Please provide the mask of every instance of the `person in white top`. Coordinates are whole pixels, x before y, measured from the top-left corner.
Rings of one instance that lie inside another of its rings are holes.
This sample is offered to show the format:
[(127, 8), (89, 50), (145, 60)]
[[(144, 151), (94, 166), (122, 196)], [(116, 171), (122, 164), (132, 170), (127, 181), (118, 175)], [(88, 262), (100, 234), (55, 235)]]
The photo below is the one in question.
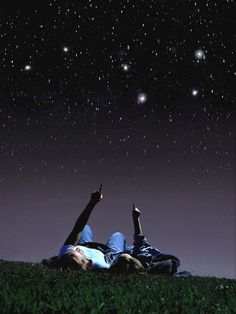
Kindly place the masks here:
[(97, 269), (108, 269), (113, 263), (126, 250), (126, 242), (122, 233), (118, 232), (112, 234), (106, 245), (96, 243), (94, 240), (91, 228), (87, 224), (89, 218), (92, 211), (97, 203), (102, 200), (103, 196), (101, 190), (103, 185), (101, 185), (98, 191), (92, 193), (91, 198), (89, 202), (78, 218), (72, 230), (61, 248), (57, 257), (57, 267), (73, 269), (80, 269), (84, 270)]

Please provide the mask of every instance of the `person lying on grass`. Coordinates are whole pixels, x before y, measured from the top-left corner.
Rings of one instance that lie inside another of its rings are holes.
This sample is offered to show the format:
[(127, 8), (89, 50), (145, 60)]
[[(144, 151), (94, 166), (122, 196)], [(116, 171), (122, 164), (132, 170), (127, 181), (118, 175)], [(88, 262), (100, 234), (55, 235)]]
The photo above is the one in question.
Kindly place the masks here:
[(126, 249), (126, 252), (134, 258), (139, 260), (142, 265), (147, 272), (152, 273), (163, 273), (171, 275), (175, 274), (180, 264), (180, 260), (176, 257), (172, 255), (159, 252), (159, 249), (153, 247), (149, 244), (145, 235), (142, 230), (140, 218), (141, 213), (139, 209), (135, 207), (135, 204), (133, 204), (132, 216), (133, 220), (134, 230), (134, 241), (133, 245)]
[(106, 245), (100, 243), (94, 242), (93, 234), (91, 229), (87, 224), (89, 217), (97, 203), (101, 201), (103, 197), (101, 190), (102, 188), (102, 184), (98, 191), (92, 193), (90, 201), (79, 216), (72, 230), (60, 250), (58, 256), (43, 260), (42, 263), (51, 268), (73, 269), (78, 270), (84, 270), (84, 271), (96, 269), (109, 269), (116, 259), (120, 258), (119, 268), (123, 269), (124, 265), (129, 271), (136, 270), (136, 268), (144, 269), (140, 262), (127, 254), (123, 254), (126, 250), (126, 242), (124, 236), (121, 232), (115, 232), (109, 239)]
[(125, 254), (121, 254), (113, 263), (110, 269), (111, 271), (120, 273), (138, 272), (159, 273), (171, 275), (175, 275), (180, 264), (180, 260), (176, 257), (172, 255), (162, 253), (156, 248), (150, 246), (145, 235), (142, 231), (141, 223), (140, 218), (140, 213), (139, 209), (135, 207), (135, 204), (133, 204), (132, 216), (133, 220), (134, 230), (134, 241), (133, 245), (125, 247)]

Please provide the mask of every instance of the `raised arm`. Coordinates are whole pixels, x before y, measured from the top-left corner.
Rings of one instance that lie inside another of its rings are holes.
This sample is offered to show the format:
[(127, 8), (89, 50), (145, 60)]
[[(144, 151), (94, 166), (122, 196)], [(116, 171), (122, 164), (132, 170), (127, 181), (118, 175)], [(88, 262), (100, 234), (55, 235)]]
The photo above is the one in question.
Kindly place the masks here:
[(78, 218), (74, 226), (74, 227), (64, 243), (64, 245), (76, 245), (76, 244), (79, 240), (81, 233), (87, 223), (88, 220), (92, 211), (97, 203), (101, 200), (103, 196), (101, 192), (102, 185), (101, 184), (99, 191), (94, 192), (91, 194), (91, 198), (89, 202)]
[(133, 217), (134, 231), (135, 235), (142, 234), (142, 231), (140, 219), (140, 215), (141, 213), (138, 208), (135, 207), (135, 204), (133, 204), (132, 217)]

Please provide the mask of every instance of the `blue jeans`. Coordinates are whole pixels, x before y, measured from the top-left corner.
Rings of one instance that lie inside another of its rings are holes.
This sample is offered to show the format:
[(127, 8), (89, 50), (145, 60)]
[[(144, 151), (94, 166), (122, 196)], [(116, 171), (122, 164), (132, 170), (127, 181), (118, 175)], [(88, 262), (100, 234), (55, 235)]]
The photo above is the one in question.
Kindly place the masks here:
[[(106, 243), (107, 249), (105, 253), (105, 260), (110, 264), (112, 264), (117, 258), (120, 254), (126, 251), (126, 241), (124, 235), (120, 232), (116, 232), (111, 235), (111, 236)], [(94, 242), (94, 239), (92, 230), (90, 226), (86, 225), (83, 230), (81, 234), (80, 239), (77, 245), (84, 244), (87, 242)]]

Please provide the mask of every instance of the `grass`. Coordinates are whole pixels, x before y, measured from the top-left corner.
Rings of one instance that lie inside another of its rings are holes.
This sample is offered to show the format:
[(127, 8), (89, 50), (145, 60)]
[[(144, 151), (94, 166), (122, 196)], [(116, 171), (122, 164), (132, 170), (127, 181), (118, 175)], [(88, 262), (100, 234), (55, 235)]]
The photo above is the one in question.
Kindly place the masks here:
[(16, 262), (0, 261), (0, 313), (123, 313), (182, 313), (190, 314), (193, 313), (236, 313), (236, 280), (224, 279), (219, 279), (212, 277), (172, 278), (163, 276), (142, 274), (123, 275), (111, 274), (107, 272), (93, 272), (83, 273), (76, 271), (51, 270), (39, 264)]

